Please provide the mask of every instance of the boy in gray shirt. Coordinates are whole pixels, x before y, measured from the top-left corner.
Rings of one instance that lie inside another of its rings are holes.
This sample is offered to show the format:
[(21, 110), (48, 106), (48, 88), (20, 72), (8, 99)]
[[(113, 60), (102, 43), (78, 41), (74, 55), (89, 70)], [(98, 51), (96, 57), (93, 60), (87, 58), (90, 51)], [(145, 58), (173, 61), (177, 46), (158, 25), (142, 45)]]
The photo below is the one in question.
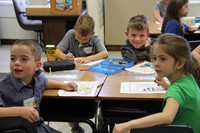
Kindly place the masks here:
[(160, 22), (161, 24), (163, 21), (164, 16), (165, 18), (165, 14), (169, 1), (171, 0), (163, 0), (156, 2), (154, 6), (154, 10), (153, 15), (156, 21)]
[[(62, 60), (75, 60), (77, 64), (78, 63), (82, 64), (97, 60), (103, 59), (108, 57), (108, 53), (104, 45), (101, 40), (98, 36), (94, 35), (94, 26), (95, 24), (93, 18), (88, 15), (89, 14), (86, 14), (79, 16), (79, 18), (78, 18), (75, 26), (74, 29), (70, 30), (66, 33), (64, 37), (57, 46), (58, 54), (58, 58)], [(76, 60), (74, 59), (77, 58)]]

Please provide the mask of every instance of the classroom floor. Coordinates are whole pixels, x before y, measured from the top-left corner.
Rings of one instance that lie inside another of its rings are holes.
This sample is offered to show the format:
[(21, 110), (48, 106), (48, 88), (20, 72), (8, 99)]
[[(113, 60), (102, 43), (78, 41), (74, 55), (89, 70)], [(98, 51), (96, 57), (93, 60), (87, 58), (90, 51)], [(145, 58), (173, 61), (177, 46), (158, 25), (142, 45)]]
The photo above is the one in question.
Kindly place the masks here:
[[(3, 73), (11, 71), (9, 69), (10, 52), (10, 46), (12, 45), (0, 45), (0, 54), (1, 52), (0, 61), (0, 72)], [(71, 133), (70, 129), (72, 129), (69, 126), (67, 122), (50, 122), (50, 126), (64, 133)], [(119, 51), (109, 51), (109, 57), (112, 57), (121, 58), (121, 55)], [(83, 127), (85, 129), (85, 133), (91, 133), (92, 131), (89, 125), (88, 125), (84, 123), (80, 123), (81, 127)], [(43, 55), (42, 60), (45, 61), (46, 61), (46, 56), (44, 52)]]

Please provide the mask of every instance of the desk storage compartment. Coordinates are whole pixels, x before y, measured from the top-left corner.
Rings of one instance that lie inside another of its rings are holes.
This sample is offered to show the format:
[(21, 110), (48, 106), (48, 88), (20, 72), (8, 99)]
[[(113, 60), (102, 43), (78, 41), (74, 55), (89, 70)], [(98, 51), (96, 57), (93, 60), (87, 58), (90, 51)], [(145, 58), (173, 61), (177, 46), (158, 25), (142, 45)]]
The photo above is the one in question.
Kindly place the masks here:
[(71, 16), (80, 15), (82, 11), (82, 0), (52, 0), (50, 1), (51, 3), (51, 14), (60, 15), (67, 15)]
[(42, 100), (40, 108), (41, 112), (41, 116), (43, 117), (45, 121), (61, 121), (70, 122), (81, 121), (94, 118), (96, 112), (97, 106), (95, 99), (70, 99), (61, 97), (53, 98), (47, 97), (49, 98), (44, 97)]

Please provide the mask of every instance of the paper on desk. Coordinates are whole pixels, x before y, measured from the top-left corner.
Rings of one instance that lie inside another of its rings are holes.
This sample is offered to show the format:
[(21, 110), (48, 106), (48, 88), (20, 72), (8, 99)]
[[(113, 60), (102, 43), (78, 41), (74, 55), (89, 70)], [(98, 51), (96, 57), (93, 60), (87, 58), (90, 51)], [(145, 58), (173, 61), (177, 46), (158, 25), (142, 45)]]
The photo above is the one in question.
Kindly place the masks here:
[[(92, 61), (88, 63), (82, 64), (83, 65), (91, 66), (99, 63), (105, 59), (101, 59), (101, 60)], [(75, 57), (75, 61), (78, 59), (80, 58), (76, 58)], [(81, 58), (83, 57), (79, 57)]]
[[(78, 86), (78, 87), (77, 91), (66, 91), (62, 89), (59, 89), (58, 92), (58, 96), (95, 96), (96, 91), (98, 87), (99, 82), (95, 81), (93, 82), (75, 82)], [(66, 81), (64, 82), (68, 82), (70, 81)]]
[(156, 28), (160, 31), (161, 31), (161, 27)]
[(166, 91), (165, 89), (159, 86), (154, 82), (122, 82), (121, 85), (120, 93), (142, 93), (146, 94), (153, 93), (165, 93)]
[(105, 59), (101, 59), (102, 60), (93, 61), (82, 65), (84, 65), (91, 66), (99, 63)]
[(141, 63), (133, 66), (134, 67), (126, 68), (125, 70), (136, 73), (137, 74), (154, 74), (155, 72), (155, 71), (152, 67), (152, 63), (148, 62), (149, 61), (145, 61)]

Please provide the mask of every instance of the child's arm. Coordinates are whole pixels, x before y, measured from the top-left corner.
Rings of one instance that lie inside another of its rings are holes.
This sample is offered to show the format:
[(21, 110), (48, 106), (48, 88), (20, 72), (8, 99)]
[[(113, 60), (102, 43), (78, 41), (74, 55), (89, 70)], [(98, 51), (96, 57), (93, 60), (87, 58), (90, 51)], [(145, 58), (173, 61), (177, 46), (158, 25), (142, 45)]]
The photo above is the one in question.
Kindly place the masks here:
[(89, 56), (77, 59), (76, 62), (76, 63), (83, 64), (93, 61), (94, 61), (107, 58), (108, 57), (108, 53), (107, 50), (104, 50), (94, 55)]
[(78, 87), (76, 83), (72, 82), (65, 83), (63, 82), (56, 81), (49, 79), (48, 78), (47, 87), (45, 88), (50, 89), (51, 88), (56, 89), (60, 89), (60, 88), (71, 91), (76, 91)]
[(145, 46), (146, 49), (150, 44), (151, 46), (151, 39), (149, 37), (146, 41)]
[(57, 49), (57, 55), (60, 60), (74, 60), (75, 58), (73, 54), (72, 53), (64, 54), (61, 50)]
[(160, 11), (155, 9), (154, 9), (153, 13), (154, 19), (160, 23), (163, 23), (163, 19), (160, 15)]
[(200, 45), (196, 47), (192, 52), (193, 56), (198, 60), (200, 61)]
[(14, 117), (19, 116), (23, 118), (28, 120), (30, 122), (34, 122), (39, 120), (39, 114), (37, 110), (35, 108), (31, 107), (26, 107), (22, 106), (20, 107), (0, 107), (0, 117)]
[(115, 124), (115, 126), (113, 130), (113, 133), (122, 133), (132, 130), (130, 129), (142, 128), (149, 127), (157, 125), (166, 124), (171, 124), (173, 121), (176, 115), (179, 108), (179, 103), (173, 98), (168, 98), (166, 102), (165, 108), (164, 108), (163, 112), (154, 114), (149, 116), (133, 120), (123, 123), (119, 124)]
[(198, 28), (200, 27), (193, 26), (189, 26), (191, 27), (187, 30), (190, 32), (194, 32), (200, 29)]

